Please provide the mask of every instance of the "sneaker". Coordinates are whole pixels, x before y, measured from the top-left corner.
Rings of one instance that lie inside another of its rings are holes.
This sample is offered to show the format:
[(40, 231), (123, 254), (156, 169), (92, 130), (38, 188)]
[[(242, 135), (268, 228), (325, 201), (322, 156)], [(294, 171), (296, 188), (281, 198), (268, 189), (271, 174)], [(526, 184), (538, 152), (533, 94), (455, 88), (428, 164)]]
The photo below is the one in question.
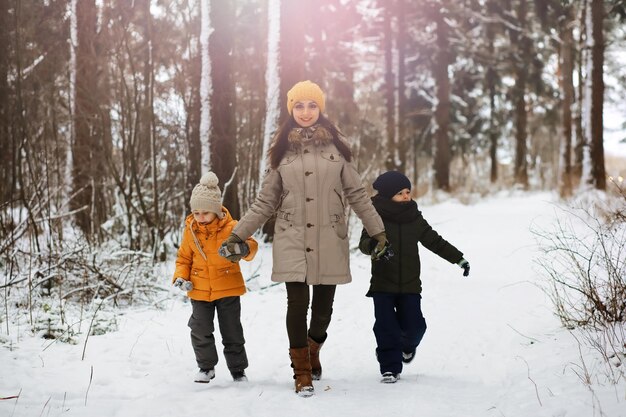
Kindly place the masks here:
[(400, 374), (395, 374), (391, 372), (386, 372), (382, 374), (381, 383), (393, 383), (397, 382), (400, 378)]
[(235, 382), (244, 382), (248, 381), (248, 379), (246, 375), (244, 370), (240, 370), (242, 371), (231, 371), (231, 373), (232, 377)]
[(200, 369), (196, 375), (194, 379), (194, 382), (201, 383), (208, 383), (215, 377), (215, 373), (214, 369)]
[(411, 351), (413, 352), (402, 352), (402, 362), (405, 363), (409, 363), (414, 359), (415, 355), (415, 350)]

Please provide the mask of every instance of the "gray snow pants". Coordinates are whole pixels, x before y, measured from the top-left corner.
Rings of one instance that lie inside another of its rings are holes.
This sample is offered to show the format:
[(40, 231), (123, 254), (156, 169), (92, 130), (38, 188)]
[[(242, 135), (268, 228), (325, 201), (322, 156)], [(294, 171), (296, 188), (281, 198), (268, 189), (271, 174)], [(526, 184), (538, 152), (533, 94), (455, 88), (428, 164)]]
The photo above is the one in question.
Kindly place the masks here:
[(219, 328), (224, 348), (224, 356), (228, 367), (231, 372), (243, 370), (248, 367), (248, 361), (244, 345), (245, 342), (240, 317), (241, 308), (239, 295), (232, 297), (227, 297), (210, 302), (204, 301), (191, 300), (192, 306), (192, 314), (188, 323), (191, 330), (191, 341), (195, 354), (198, 367), (202, 369), (213, 369), (218, 362), (218, 356), (216, 348), (214, 333), (214, 317), (217, 310)]

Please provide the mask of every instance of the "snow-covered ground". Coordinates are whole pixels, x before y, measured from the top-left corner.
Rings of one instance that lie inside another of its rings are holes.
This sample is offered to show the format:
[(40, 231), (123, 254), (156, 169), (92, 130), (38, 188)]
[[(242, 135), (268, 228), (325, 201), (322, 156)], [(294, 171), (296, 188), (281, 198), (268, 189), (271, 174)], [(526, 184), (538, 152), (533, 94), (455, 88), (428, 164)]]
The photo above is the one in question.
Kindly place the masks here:
[[(582, 354), (587, 365), (594, 363), (595, 352), (581, 346), (553, 315), (551, 303), (539, 287), (544, 279), (534, 261), (538, 248), (530, 228), (549, 227), (555, 216), (553, 195), (540, 193), (491, 197), (470, 206), (451, 201), (422, 207), (423, 213), (436, 230), (465, 253), (472, 266), (470, 278), (462, 278), (461, 269), (422, 249), (423, 311), (429, 325), (415, 361), (406, 367), (398, 384), (381, 384), (374, 352), (372, 300), (365, 297), (369, 279), (369, 259), (355, 251), (351, 259), (353, 283), (338, 288), (328, 339), (321, 352), (324, 380), (315, 383), (316, 395), (306, 399), (294, 395), (285, 325), (286, 295), (282, 285), (268, 287), (272, 251), (263, 245), (255, 261), (243, 267), (248, 277), (255, 270), (260, 275), (249, 282), (250, 291), (242, 299), (242, 316), (250, 365), (247, 383), (233, 383), (222, 358), (216, 368), (216, 378), (209, 384), (194, 384), (195, 362), (186, 325), (191, 308), (179, 291), (172, 289), (163, 309), (151, 308), (123, 312), (118, 318), (119, 331), (88, 338), (83, 361), (84, 335), (76, 346), (33, 337), (24, 325), (0, 329), (4, 343), (0, 345), (0, 397), (20, 396), (16, 399), (0, 399), (0, 416), (171, 416), (256, 416), (398, 416), (451, 417), (626, 416), (626, 387), (624, 381), (616, 387), (602, 382), (601, 371), (589, 390), (580, 380)], [(360, 232), (359, 226), (352, 229), (353, 243)], [(162, 279), (167, 283), (174, 262)]]

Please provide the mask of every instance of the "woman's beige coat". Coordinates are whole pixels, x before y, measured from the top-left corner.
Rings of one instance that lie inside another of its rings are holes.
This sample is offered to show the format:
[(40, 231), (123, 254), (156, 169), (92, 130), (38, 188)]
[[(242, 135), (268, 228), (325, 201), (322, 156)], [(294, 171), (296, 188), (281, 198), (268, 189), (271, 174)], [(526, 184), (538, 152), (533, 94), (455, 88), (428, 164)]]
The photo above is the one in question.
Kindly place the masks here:
[(351, 282), (345, 200), (360, 218), (370, 237), (384, 231), (383, 223), (373, 206), (363, 186), (359, 175), (351, 163), (347, 162), (331, 141), (303, 141), (287, 151), (278, 168), (268, 170), (263, 181), (261, 190), (254, 204), (233, 230), (234, 234), (243, 239), (249, 237), (276, 212), (276, 218), (273, 248), (273, 265), (272, 280), (278, 282), (305, 282), (310, 285), (323, 284), (342, 284)]

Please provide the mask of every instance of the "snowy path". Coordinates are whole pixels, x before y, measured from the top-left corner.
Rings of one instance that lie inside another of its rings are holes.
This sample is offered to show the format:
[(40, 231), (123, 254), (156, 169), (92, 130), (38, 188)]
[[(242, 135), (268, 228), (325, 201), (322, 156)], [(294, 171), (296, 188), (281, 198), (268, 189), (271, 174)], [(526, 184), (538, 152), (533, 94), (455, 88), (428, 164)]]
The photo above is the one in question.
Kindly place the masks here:
[[(579, 354), (574, 338), (553, 317), (549, 300), (535, 284), (542, 280), (533, 261), (536, 248), (530, 224), (548, 224), (554, 215), (550, 194), (532, 194), (519, 197), (495, 197), (469, 207), (453, 202), (421, 207), (426, 218), (437, 231), (464, 252), (472, 267), (470, 278), (462, 278), (461, 269), (438, 258), (422, 248), (423, 309), (429, 328), (413, 363), (405, 367), (401, 380), (397, 384), (381, 385), (374, 353), (372, 301), (364, 296), (368, 286), (369, 259), (355, 252), (352, 258), (353, 283), (338, 288), (329, 336), (321, 355), (325, 378), (315, 384), (316, 396), (304, 400), (293, 393), (284, 320), (286, 300), (283, 285), (255, 291), (255, 287), (269, 284), (269, 249), (264, 246), (249, 270), (260, 267), (261, 277), (250, 283), (253, 290), (242, 298), (243, 322), (250, 365), (247, 371), (249, 383), (233, 384), (222, 358), (216, 369), (217, 377), (208, 385), (192, 383), (195, 366), (186, 324), (191, 307), (174, 290), (164, 310), (130, 311), (119, 317), (120, 332), (89, 338), (85, 361), (81, 361), (84, 340), (75, 346), (51, 342), (22, 335), (16, 347), (0, 346), (0, 398), (21, 393), (19, 400), (0, 400), (0, 416), (187, 416), (300, 416), (413, 416), (436, 417), (487, 416), (523, 417), (528, 416), (598, 416), (593, 397), (574, 373)], [(595, 391), (605, 414), (611, 417), (626, 416), (626, 400), (608, 386)]]

